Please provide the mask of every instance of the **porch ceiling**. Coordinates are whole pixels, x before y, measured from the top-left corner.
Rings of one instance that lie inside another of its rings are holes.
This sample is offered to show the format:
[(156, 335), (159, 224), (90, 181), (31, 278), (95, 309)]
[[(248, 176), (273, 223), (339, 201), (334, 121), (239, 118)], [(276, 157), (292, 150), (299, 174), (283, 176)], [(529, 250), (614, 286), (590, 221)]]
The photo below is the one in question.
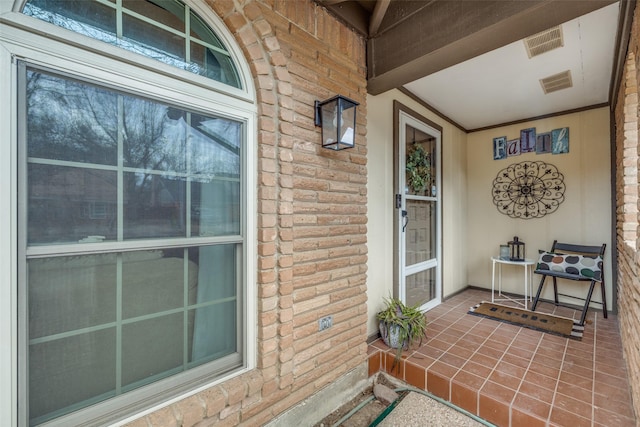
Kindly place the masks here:
[[(626, 40), (635, 2), (607, 0), (576, 1), (568, 0), (495, 1), (421, 0), (315, 0), (321, 5), (366, 37), (368, 41), (368, 91), (374, 96), (396, 87), (421, 100), (464, 129), (469, 131), (515, 121), (609, 103), (616, 90), (623, 55), (618, 51), (626, 51)], [(523, 39), (555, 26), (561, 26), (563, 46), (529, 59)], [(545, 94), (539, 80), (567, 71), (571, 72), (572, 87)]]

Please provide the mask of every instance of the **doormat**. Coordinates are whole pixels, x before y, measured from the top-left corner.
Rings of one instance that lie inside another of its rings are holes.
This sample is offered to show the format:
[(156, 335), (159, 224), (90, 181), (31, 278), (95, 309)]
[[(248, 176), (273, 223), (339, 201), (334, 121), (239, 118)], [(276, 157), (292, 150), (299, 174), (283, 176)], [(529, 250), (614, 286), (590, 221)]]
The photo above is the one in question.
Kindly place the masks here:
[(470, 308), (469, 314), (475, 315), (509, 323), (514, 325), (575, 339), (581, 340), (583, 335), (584, 327), (580, 325), (572, 319), (521, 309), (483, 301), (475, 306)]

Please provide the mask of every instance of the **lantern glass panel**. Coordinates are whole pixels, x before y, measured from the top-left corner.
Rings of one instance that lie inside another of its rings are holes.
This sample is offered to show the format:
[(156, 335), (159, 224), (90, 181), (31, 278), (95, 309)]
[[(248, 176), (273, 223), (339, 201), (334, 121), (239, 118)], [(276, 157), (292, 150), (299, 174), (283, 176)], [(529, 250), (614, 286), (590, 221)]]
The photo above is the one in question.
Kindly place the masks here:
[(334, 99), (322, 105), (321, 106), (322, 130), (322, 136), (323, 146), (333, 148), (337, 143), (338, 113), (337, 115), (338, 99)]
[(340, 144), (344, 145), (344, 148), (353, 147), (354, 145), (355, 130), (356, 110), (356, 104), (345, 99), (340, 98), (339, 102), (341, 106), (341, 117), (339, 122), (340, 130)]

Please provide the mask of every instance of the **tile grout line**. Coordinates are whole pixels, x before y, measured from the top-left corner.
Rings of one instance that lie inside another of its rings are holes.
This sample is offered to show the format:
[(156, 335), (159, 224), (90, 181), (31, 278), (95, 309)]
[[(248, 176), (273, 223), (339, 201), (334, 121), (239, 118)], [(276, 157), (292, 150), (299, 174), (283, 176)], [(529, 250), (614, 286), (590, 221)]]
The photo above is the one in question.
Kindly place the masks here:
[[(532, 356), (530, 358), (529, 362), (525, 371), (522, 377), (519, 385), (510, 404), (510, 426), (511, 424), (511, 413), (513, 409), (513, 404), (521, 388), (524, 383), (524, 379), (529, 372), (535, 355), (540, 347), (542, 343), (544, 335), (541, 335), (538, 341), (535, 349)], [(523, 329), (522, 327), (514, 339), (515, 340), (521, 333)], [(505, 354), (511, 347), (511, 343), (505, 351)], [(549, 416), (547, 418), (546, 423), (548, 423)]]
[(551, 421), (551, 415), (553, 411), (555, 400), (558, 393), (558, 389), (560, 381), (560, 376), (562, 373), (565, 362), (567, 355), (567, 351), (569, 342), (568, 340), (565, 342), (563, 354), (562, 361), (560, 365), (553, 395), (551, 399), (550, 406), (549, 414), (547, 423), (549, 424)]

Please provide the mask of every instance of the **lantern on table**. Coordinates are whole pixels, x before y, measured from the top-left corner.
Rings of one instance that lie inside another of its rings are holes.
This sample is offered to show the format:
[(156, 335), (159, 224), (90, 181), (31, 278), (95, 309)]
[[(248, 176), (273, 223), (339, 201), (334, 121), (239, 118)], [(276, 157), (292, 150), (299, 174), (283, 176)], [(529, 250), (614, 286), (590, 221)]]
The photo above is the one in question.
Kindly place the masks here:
[(510, 257), (509, 259), (512, 261), (525, 261), (525, 243), (519, 240), (518, 236), (514, 236), (512, 241), (508, 242)]

